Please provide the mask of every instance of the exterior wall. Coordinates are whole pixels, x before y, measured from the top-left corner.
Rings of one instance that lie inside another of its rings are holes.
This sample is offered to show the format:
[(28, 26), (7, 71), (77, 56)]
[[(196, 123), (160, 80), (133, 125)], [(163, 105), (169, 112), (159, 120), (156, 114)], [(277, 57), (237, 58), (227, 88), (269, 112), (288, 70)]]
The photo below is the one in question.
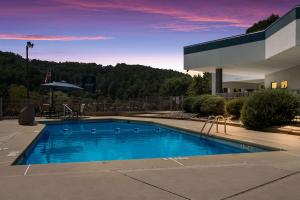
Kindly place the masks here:
[(296, 29), (296, 37), (297, 35), (296, 42), (296, 43), (299, 47), (300, 45), (300, 19), (298, 19), (296, 23), (297, 24)]
[(253, 62), (265, 59), (265, 41), (259, 41), (257, 42), (253, 42), (245, 44), (228, 47), (212, 50), (189, 54), (184, 55), (184, 69), (189, 69), (205, 67), (210, 66), (222, 67), (228, 64), (237, 64), (243, 62)]
[(241, 89), (242, 93), (243, 92), (247, 90), (256, 90), (260, 88), (260, 87), (263, 83), (262, 84), (256, 83), (239, 82), (223, 82), (223, 88), (227, 88), (228, 89), (228, 93), (230, 93), (234, 92), (234, 89), (238, 89), (237, 90)]
[[(215, 73), (215, 69), (222, 68), (224, 74), (242, 76), (251, 76), (258, 80), (265, 76), (264, 84), (266, 88), (270, 88), (271, 82), (275, 81), (279, 83), (282, 81), (287, 80), (289, 89), (300, 89), (300, 81), (297, 81), (297, 75), (300, 76), (300, 6), (296, 6), (265, 30), (254, 33), (235, 36), (213, 41), (191, 45), (184, 47), (184, 69), (202, 71), (213, 73)], [(238, 85), (232, 88), (239, 88)], [(213, 81), (213, 88), (215, 85), (214, 81)], [(244, 80), (252, 80), (248, 78)], [(223, 88), (226, 88), (225, 84)]]
[(295, 46), (296, 46), (296, 20), (287, 25), (283, 28), (266, 39), (266, 59), (267, 59), (286, 50)]
[[(231, 64), (235, 65), (244, 62), (253, 62), (261, 60), (265, 58), (265, 50), (264, 52), (265, 46), (265, 42), (263, 41), (257, 41), (259, 42), (254, 42), (246, 44), (229, 47), (223, 48), (219, 50), (219, 56), (220, 64), (217, 66), (222, 66), (226, 65)], [(250, 52), (252, 53), (250, 55), (249, 51)]]
[(248, 63), (265, 60), (282, 52), (291, 48), (295, 47), (297, 44), (300, 45), (300, 20), (295, 20), (290, 23), (282, 28), (278, 31), (273, 34), (265, 40), (254, 42), (244, 44), (221, 48), (193, 53), (184, 55), (184, 68), (189, 69), (205, 67), (221, 67), (226, 70), (226, 65), (237, 65), (241, 63)]
[(210, 51), (201, 52), (197, 53), (189, 54), (184, 55), (184, 69), (188, 69), (193, 70), (193, 68), (196, 68), (204, 66), (217, 66), (221, 63), (220, 62), (218, 54), (219, 51), (217, 50), (208, 50)]
[(267, 88), (271, 88), (271, 84), (272, 82), (276, 82), (280, 85), (281, 82), (284, 81), (288, 81), (288, 89), (295, 90), (300, 90), (300, 77), (299, 79), (300, 71), (300, 64), (299, 66), (276, 72), (275, 73), (267, 74), (265, 77), (265, 87)]

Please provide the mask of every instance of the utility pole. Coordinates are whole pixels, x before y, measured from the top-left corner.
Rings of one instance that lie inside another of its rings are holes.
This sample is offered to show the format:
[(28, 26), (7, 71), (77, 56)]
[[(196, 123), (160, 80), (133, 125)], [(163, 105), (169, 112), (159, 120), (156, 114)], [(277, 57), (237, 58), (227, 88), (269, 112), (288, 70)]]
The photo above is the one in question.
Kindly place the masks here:
[(29, 69), (28, 70), (29, 66), (29, 62), (28, 53), (29, 48), (33, 48), (34, 44), (29, 41), (28, 41), (26, 45), (26, 81), (27, 95), (27, 99), (28, 101), (30, 97), (29, 92), (29, 83), (30, 85), (29, 80), (29, 73), (28, 75), (29, 71), (28, 73)]

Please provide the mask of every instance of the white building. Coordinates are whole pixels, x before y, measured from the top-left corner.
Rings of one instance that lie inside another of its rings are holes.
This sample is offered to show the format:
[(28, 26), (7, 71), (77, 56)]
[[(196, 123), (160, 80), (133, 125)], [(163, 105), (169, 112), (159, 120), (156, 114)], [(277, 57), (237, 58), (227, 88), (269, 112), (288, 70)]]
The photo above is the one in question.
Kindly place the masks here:
[(212, 93), (235, 92), (251, 91), (262, 87), (269, 88), (287, 88), (293, 90), (300, 90), (300, 6), (297, 6), (279, 19), (264, 31), (231, 37), (199, 44), (184, 47), (184, 70), (190, 70), (208, 72), (212, 73)]

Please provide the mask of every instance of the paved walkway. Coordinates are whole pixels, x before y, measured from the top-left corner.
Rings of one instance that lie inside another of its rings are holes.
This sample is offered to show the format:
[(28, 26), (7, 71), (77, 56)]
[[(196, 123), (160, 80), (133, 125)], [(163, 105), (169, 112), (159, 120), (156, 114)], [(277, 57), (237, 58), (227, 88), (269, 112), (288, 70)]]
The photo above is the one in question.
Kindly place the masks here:
[[(163, 111), (159, 112), (143, 113), (140, 113), (132, 115), (133, 116), (141, 118), (145, 117), (146, 118), (156, 118), (175, 119), (182, 119), (196, 121), (200, 121), (205, 122), (207, 119), (207, 117), (196, 117), (196, 114), (181, 112), (183, 111), (168, 111), (164, 112)], [(296, 135), (300, 136), (299, 116), (297, 119), (298, 123), (293, 124), (295, 125), (290, 125), (276, 126), (269, 128), (268, 132), (279, 132), (287, 134)], [(244, 125), (242, 123), (240, 120), (236, 120), (228, 119), (228, 117), (226, 123), (232, 126), (236, 126), (240, 127)], [(220, 122), (223, 123), (223, 121)]]
[[(0, 121), (0, 199), (6, 200), (30, 199), (35, 200), (46, 200), (50, 199), (63, 200), (70, 199), (74, 200), (81, 199), (90, 200), (109, 199), (138, 199), (198, 199), (210, 200), (230, 199), (234, 200), (241, 199), (272, 200), (281, 199), (300, 199), (299, 187), (300, 183), (300, 137), (296, 136), (274, 133), (266, 133), (246, 130), (238, 127), (228, 127), (228, 135), (215, 134), (219, 137), (225, 137), (230, 139), (243, 141), (286, 150), (260, 153), (188, 157), (187, 159), (154, 159), (123, 161), (79, 163), (23, 166), (12, 166), (11, 164), (19, 153), (23, 151), (43, 127), (43, 125), (31, 126), (19, 126), (15, 120)], [(203, 123), (192, 121), (142, 118), (139, 120), (157, 122), (163, 124), (182, 128), (197, 132), (201, 129)], [(117, 117), (123, 119), (137, 120), (137, 118)]]

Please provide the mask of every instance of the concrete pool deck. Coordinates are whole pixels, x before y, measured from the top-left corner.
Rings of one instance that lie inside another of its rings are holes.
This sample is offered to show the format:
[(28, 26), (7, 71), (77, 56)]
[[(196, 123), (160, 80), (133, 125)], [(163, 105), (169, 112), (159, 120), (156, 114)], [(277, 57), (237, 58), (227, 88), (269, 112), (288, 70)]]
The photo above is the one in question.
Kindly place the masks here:
[[(218, 136), (286, 150), (260, 153), (218, 155), (210, 156), (197, 156), (185, 158), (132, 160), (122, 161), (77, 163), (21, 166), (11, 166), (16, 158), (31, 142), (45, 125), (40, 124), (33, 126), (19, 126), (16, 120), (5, 120), (0, 122), (0, 199), (7, 200), (30, 199), (34, 200), (63, 199), (86, 199), (90, 200), (109, 199), (203, 199), (207, 200), (212, 199), (273, 199), (299, 199), (300, 193), (299, 189), (300, 181), (300, 136), (275, 133), (267, 133), (247, 130), (239, 127), (227, 126), (227, 136), (219, 132)], [(204, 123), (195, 121), (162, 119), (127, 117), (99, 117), (94, 119), (104, 119), (108, 118), (149, 121), (198, 132)], [(223, 131), (223, 125), (218, 128)]]

